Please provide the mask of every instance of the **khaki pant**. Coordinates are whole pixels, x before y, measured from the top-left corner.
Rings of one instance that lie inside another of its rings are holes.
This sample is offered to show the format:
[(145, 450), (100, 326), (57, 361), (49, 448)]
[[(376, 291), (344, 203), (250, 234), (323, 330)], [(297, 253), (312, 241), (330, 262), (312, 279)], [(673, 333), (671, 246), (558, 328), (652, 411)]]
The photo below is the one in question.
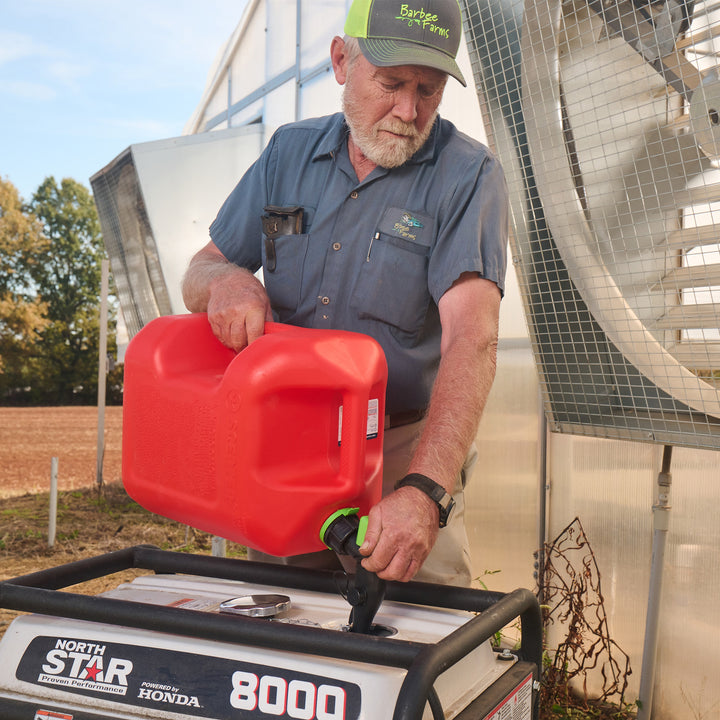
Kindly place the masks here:
[[(457, 477), (453, 495), (456, 505), (452, 516), (447, 526), (439, 531), (436, 543), (414, 580), (426, 582), (469, 587), (472, 579), (469, 543), (465, 527), (465, 512), (464, 487), (471, 474), (477, 459), (477, 451), (473, 443), (461, 472)], [(421, 422), (385, 430), (383, 450), (383, 496), (392, 492), (396, 482), (406, 474), (421, 427)], [(248, 558), (252, 560), (319, 569), (335, 570), (344, 568), (337, 555), (331, 550), (280, 558), (248, 548)]]

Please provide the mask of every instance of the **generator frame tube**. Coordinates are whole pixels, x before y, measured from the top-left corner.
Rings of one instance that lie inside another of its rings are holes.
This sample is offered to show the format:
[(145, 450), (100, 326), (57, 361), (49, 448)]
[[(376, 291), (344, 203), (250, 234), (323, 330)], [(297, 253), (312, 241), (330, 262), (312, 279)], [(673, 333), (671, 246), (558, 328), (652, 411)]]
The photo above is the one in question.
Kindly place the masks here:
[[(239, 616), (228, 617), (178, 608), (58, 591), (63, 588), (129, 569), (143, 569), (158, 573), (187, 574), (334, 594), (338, 593), (338, 573), (208, 556), (190, 555), (139, 545), (59, 566), (0, 582), (0, 608), (168, 633), (186, 637), (343, 659), (351, 656), (355, 661), (408, 669), (397, 699), (393, 720), (415, 720), (421, 718), (425, 704), (433, 699), (435, 679), (476, 647), (519, 617), (521, 640), (516, 656), (534, 667), (536, 679), (540, 677), (542, 648), (542, 618), (537, 598), (527, 589), (518, 589), (508, 594), (426, 583), (387, 582), (385, 599), (397, 602), (468, 611), (478, 613), (455, 631), (433, 644), (287, 624), (270, 624)], [(12, 708), (0, 705), (8, 720), (12, 720)]]

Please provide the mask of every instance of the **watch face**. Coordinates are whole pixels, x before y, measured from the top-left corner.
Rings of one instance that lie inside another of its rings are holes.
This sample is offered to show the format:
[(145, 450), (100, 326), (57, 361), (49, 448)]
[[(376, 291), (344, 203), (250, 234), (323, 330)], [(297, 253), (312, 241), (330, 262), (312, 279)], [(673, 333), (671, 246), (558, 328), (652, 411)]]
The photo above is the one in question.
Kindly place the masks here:
[(455, 507), (455, 502), (452, 496), (448, 495), (448, 501), (445, 507), (439, 504), (440, 514), (440, 528), (445, 527), (450, 518)]

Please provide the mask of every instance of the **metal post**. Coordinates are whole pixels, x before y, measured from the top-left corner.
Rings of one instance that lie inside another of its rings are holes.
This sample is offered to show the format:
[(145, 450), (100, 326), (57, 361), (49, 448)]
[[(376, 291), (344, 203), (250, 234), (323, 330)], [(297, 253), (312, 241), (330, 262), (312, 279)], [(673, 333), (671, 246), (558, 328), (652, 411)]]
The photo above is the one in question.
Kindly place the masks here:
[(302, 14), (302, 0), (296, 0), (296, 42), (295, 65), (295, 121), (300, 119), (301, 104), (300, 100), (301, 90), (301, 50), (302, 28), (301, 24)]
[(544, 605), (544, 595), (545, 585), (544, 572), (545, 548), (547, 541), (547, 497), (550, 489), (547, 470), (548, 450), (548, 438), (547, 419), (545, 413), (542, 392), (539, 388), (538, 393), (538, 466), (539, 479), (538, 498), (538, 531), (536, 565), (536, 578), (538, 586), (538, 600), (540, 605)]
[(102, 486), (103, 480), (104, 438), (104, 416), (106, 397), (107, 351), (108, 311), (109, 261), (103, 258), (101, 265), (101, 298), (99, 328), (99, 352), (98, 375), (98, 414), (96, 482), (98, 486)]
[(232, 125), (232, 91), (232, 68), (231, 64), (228, 64), (226, 72), (227, 80), (227, 128), (229, 129)]
[(670, 519), (670, 501), (671, 477), (670, 468), (672, 453), (672, 446), (664, 446), (662, 468), (657, 479), (657, 501), (653, 506), (653, 544), (649, 592), (642, 665), (640, 683), (638, 720), (649, 720), (652, 716), (652, 708), (659, 629), (659, 619), (664, 569), (664, 558)]
[(49, 501), (49, 514), (48, 537), (48, 545), (50, 548), (54, 547), (56, 535), (57, 503), (58, 464), (58, 457), (52, 457), (51, 462), (51, 479)]

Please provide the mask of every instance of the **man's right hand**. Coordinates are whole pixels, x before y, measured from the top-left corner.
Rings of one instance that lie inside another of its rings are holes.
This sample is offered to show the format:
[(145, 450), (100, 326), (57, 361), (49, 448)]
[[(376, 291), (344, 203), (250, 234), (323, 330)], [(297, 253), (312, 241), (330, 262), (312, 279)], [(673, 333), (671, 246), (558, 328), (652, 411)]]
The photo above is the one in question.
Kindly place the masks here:
[(237, 352), (264, 334), (264, 322), (272, 320), (270, 303), (263, 285), (251, 272), (228, 261), (212, 242), (193, 256), (183, 281), (183, 298), (188, 309), (192, 312), (207, 312), (212, 331), (224, 345)]

